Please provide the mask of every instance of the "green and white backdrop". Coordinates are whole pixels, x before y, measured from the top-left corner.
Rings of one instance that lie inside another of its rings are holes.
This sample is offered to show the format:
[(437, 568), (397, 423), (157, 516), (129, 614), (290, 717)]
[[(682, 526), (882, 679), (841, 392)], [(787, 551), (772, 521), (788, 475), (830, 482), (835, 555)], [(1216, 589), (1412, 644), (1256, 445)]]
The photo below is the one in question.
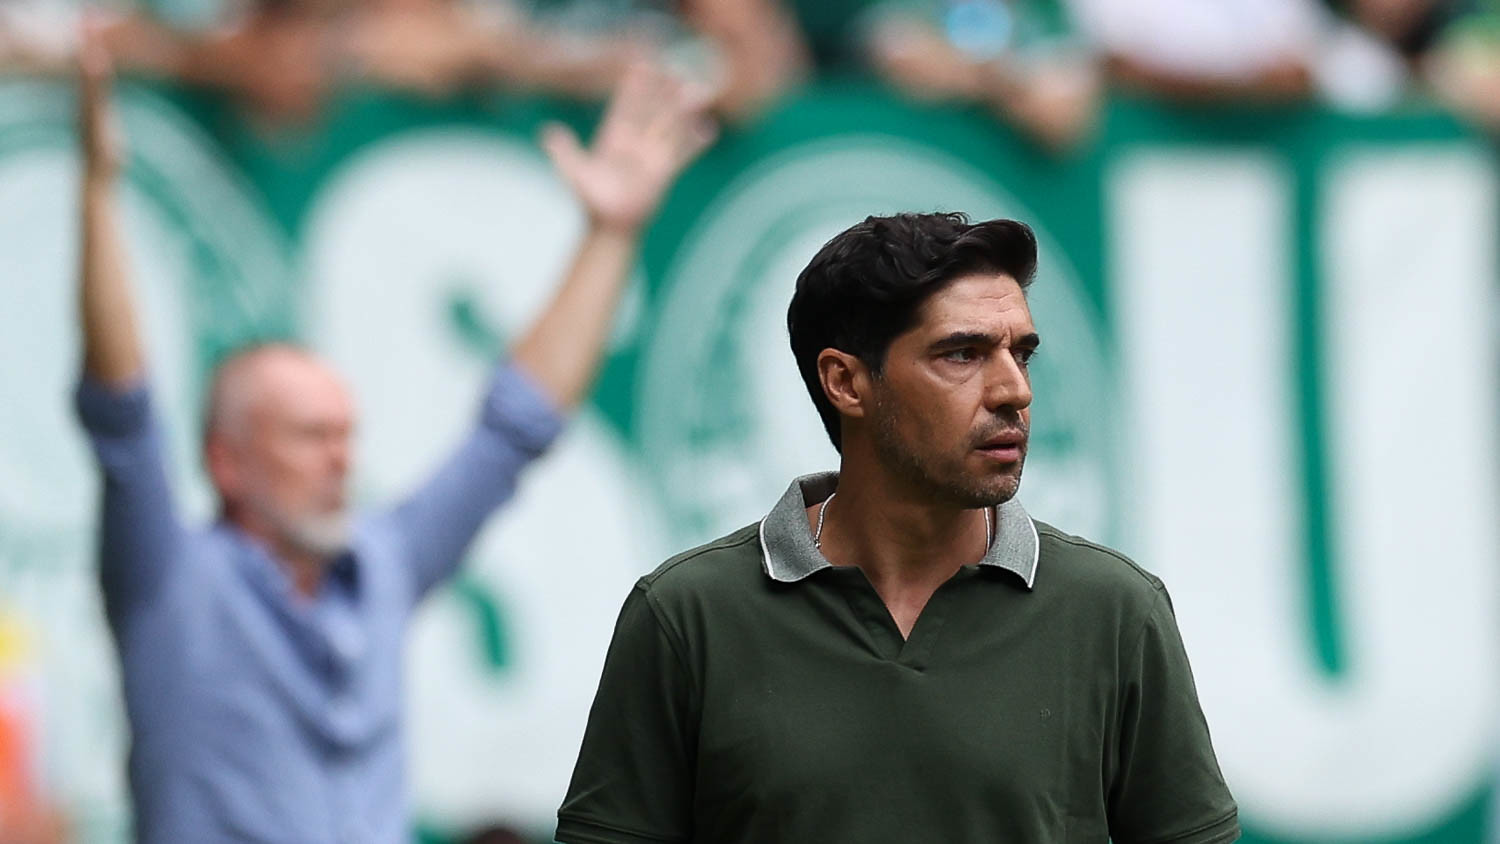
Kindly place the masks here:
[[(980, 113), (908, 106), (871, 87), (845, 84), (808, 88), (754, 126), (731, 133), (682, 179), (651, 232), (595, 398), (472, 549), (465, 575), (424, 608), (409, 643), (409, 714), (415, 800), (429, 837), (494, 818), (545, 831), (564, 789), (616, 611), (633, 579), (670, 553), (758, 518), (794, 475), (834, 463), (784, 341), (783, 314), (796, 273), (827, 236), (869, 213), (935, 208), (1025, 219), (1039, 231), (1043, 265), (1031, 301), (1046, 342), (1036, 367), (1035, 441), (1023, 495), (1037, 517), (1129, 551), (1171, 587), (1222, 762), (1254, 842), (1478, 842), (1485, 839), (1500, 716), (1500, 546), (1496, 396), (1497, 163), (1489, 148), (1435, 112), (1359, 117), (1317, 110), (1179, 112), (1127, 100), (1111, 103), (1094, 150), (1062, 160), (1040, 155)], [(222, 351), (253, 337), (294, 335), (330, 357), (353, 383), (361, 405), (357, 497), (375, 503), (409, 488), (470, 423), (486, 369), (549, 295), (582, 220), (531, 139), (543, 118), (589, 124), (587, 111), (529, 100), (484, 98), (434, 105), (367, 92), (346, 96), (317, 127), (270, 132), (209, 101), (166, 88), (126, 87), (119, 98), (132, 151), (124, 200), (130, 249), (179, 488), (191, 514), (206, 518), (212, 503), (193, 449), (205, 374)], [(118, 677), (90, 564), (97, 484), (68, 403), (79, 361), (73, 315), (76, 168), (66, 88), (12, 81), (0, 92), (0, 613), (30, 632), (31, 654), (11, 675), (33, 703), (39, 774), (85, 841), (119, 841), (127, 828)]]

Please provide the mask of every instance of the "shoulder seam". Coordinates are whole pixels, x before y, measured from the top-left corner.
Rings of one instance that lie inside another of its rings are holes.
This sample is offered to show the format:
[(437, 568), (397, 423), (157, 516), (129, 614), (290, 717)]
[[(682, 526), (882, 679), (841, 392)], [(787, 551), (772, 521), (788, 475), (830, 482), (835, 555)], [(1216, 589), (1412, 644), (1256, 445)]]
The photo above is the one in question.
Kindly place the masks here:
[(753, 540), (758, 541), (758, 536), (754, 531), (743, 537), (736, 538), (736, 535), (748, 530), (746, 526), (707, 544), (681, 553), (669, 559), (658, 569), (642, 577), (641, 581), (648, 590), (653, 586), (656, 580), (683, 563), (713, 551), (724, 550), (743, 545)]
[(1164, 587), (1159, 577), (1148, 572), (1127, 556), (1116, 550), (1079, 537), (1066, 534), (1054, 527), (1041, 523), (1038, 529), (1039, 534), (1044, 533), (1061, 542), (1075, 547), (1098, 551), (1123, 563), (1157, 592), (1164, 592)]
[[(1145, 635), (1155, 620), (1158, 606), (1163, 599), (1164, 593), (1159, 591), (1154, 597), (1142, 620), (1140, 631), (1136, 636), (1131, 652), (1133, 656), (1138, 656), (1142, 649)], [(1126, 665), (1132, 664), (1132, 660), (1127, 660)]]

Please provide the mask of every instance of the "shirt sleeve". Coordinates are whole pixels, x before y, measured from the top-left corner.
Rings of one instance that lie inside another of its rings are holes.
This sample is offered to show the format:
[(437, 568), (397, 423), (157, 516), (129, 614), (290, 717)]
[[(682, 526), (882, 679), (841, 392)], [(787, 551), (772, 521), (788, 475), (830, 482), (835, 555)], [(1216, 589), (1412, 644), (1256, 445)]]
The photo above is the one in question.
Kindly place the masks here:
[(1237, 840), (1240, 834), (1236, 808), (1217, 762), (1168, 594), (1159, 588), (1136, 649), (1125, 656), (1126, 679), (1121, 702), (1116, 766), (1108, 797), (1109, 834), (1114, 844), (1215, 844)]
[(461, 563), (464, 552), (488, 516), (513, 495), (521, 471), (548, 448), (561, 429), (564, 422), (558, 411), (523, 372), (509, 364), (497, 370), (482, 406), (479, 424), (416, 492), (399, 503), (385, 518), (403, 552), (414, 581), (414, 598), (418, 600), (434, 586), (453, 574)]
[(693, 776), (695, 767), (698, 702), (678, 638), (670, 634), (643, 584), (639, 584), (625, 602), (616, 627), (568, 792), (560, 809), (556, 840), (565, 844), (657, 844), (689, 841), (692, 835)]
[(148, 603), (179, 565), (184, 538), (163, 459), (161, 435), (152, 407), (151, 395), (144, 381), (122, 388), (112, 388), (86, 377), (80, 382), (75, 395), (75, 406), (102, 472), (102, 497), (99, 543), (100, 576), (107, 613), (114, 624), (121, 624), (131, 611)]

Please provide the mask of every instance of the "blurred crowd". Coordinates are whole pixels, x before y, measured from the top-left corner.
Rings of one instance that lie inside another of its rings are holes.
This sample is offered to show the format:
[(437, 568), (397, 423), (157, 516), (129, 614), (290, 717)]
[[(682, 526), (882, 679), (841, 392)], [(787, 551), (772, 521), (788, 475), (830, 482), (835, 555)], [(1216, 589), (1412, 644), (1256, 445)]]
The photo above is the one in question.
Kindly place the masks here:
[(149, 0), (114, 0), (84, 11), (79, 0), (7, 0), (0, 4), (0, 70), (43, 74), (68, 72), (79, 13), (95, 16), (125, 73), (166, 78), (224, 92), (263, 122), (310, 121), (332, 90), (360, 83), (441, 97), (484, 85), (580, 98), (602, 97), (628, 61), (652, 58), (713, 89), (719, 114), (729, 121), (748, 121), (816, 74), (874, 74), (921, 100), (970, 103), (989, 110), (1043, 146), (1062, 152), (1088, 139), (1103, 93), (1110, 87), (1178, 102), (1277, 103), (1319, 100), (1347, 110), (1391, 109), (1411, 96), (1435, 96), (1477, 125), (1500, 132), (1500, 0), (1033, 0)]

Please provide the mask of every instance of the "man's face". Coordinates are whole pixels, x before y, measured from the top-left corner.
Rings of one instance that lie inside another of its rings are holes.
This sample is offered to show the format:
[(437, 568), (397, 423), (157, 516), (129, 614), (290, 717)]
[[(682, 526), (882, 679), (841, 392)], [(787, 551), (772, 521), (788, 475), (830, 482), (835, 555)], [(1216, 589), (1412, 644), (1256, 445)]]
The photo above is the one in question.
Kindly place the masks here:
[(1021, 286), (1008, 275), (978, 274), (956, 278), (922, 305), (916, 325), (896, 338), (889, 348), (881, 376), (875, 379), (870, 421), (877, 454), (886, 467), (926, 496), (964, 508), (990, 507), (1012, 498), (1018, 490), (1027, 448), (1032, 394), (1027, 365), (1039, 342)]
[(348, 471), (354, 409), (342, 381), (319, 362), (299, 354), (274, 354), (256, 363), (254, 402), (247, 407), (244, 427), (230, 451), (236, 470), (236, 498), (290, 544), (304, 551), (329, 555), (341, 550), (347, 539), (345, 488)]

